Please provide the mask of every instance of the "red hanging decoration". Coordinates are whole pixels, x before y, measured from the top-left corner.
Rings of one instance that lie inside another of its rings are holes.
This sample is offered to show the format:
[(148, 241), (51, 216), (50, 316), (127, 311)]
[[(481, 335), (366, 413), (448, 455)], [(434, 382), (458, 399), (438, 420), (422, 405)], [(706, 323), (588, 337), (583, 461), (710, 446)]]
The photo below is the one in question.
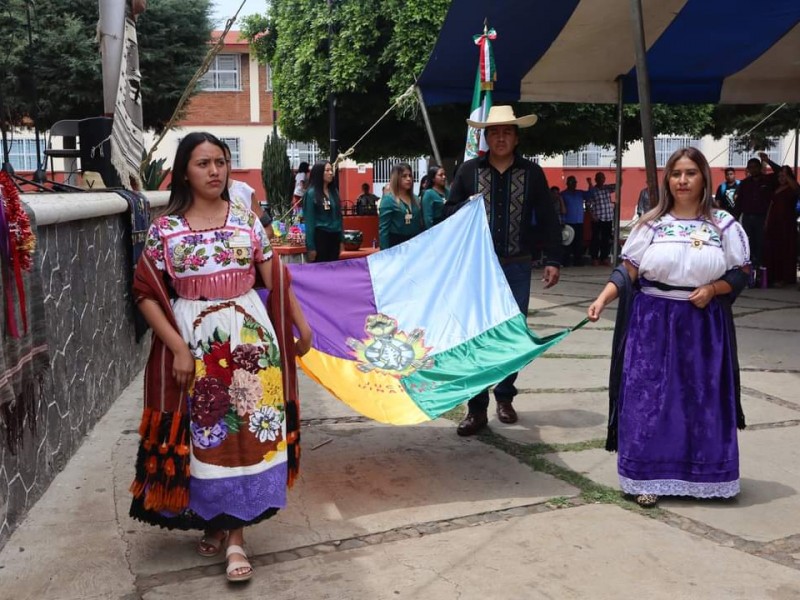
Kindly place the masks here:
[[(10, 264), (6, 265), (14, 275), (21, 318), (24, 332), (28, 330), (26, 302), (22, 272), (31, 270), (36, 246), (36, 240), (31, 228), (30, 219), (21, 204), (19, 193), (10, 176), (5, 172), (0, 172), (0, 198), (2, 202), (3, 214), (2, 223), (7, 229), (0, 236), (8, 245), (2, 252), (3, 257), (8, 257)], [(6, 299), (6, 317), (9, 331), (13, 337), (20, 337), (13, 309), (13, 295), (10, 278), (4, 274), (3, 281)]]

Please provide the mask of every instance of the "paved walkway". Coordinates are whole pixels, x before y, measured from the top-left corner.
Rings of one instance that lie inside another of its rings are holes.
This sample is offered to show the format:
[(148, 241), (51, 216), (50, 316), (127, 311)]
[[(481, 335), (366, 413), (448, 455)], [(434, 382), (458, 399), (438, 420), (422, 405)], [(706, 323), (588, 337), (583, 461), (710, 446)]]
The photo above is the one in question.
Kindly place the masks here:
[[(800, 292), (793, 290), (748, 290), (736, 305), (745, 408), (750, 426), (741, 435), (742, 494), (734, 501), (667, 500), (648, 513), (620, 497), (613, 456), (602, 449), (605, 425), (607, 375), (614, 310), (608, 310), (601, 322), (581, 329), (528, 368), (519, 379), (519, 423), (509, 427), (492, 420), (490, 433), (469, 440), (456, 437), (454, 420), (442, 419), (419, 427), (393, 428), (366, 421), (307, 380), (303, 381), (304, 449), (301, 478), (290, 495), (290, 506), (273, 519), (248, 530), (246, 539), (257, 573), (251, 583), (234, 589), (224, 581), (222, 560), (201, 558), (193, 552), (196, 534), (164, 531), (135, 523), (127, 515), (141, 393), (141, 379), (124, 392), (0, 552), (0, 598), (17, 600), (162, 599), (176, 600), (215, 597), (295, 599), (624, 599), (800, 599)], [(566, 269), (561, 285), (544, 294), (536, 284), (529, 322), (535, 331), (545, 333), (577, 323), (607, 276), (607, 269)]]

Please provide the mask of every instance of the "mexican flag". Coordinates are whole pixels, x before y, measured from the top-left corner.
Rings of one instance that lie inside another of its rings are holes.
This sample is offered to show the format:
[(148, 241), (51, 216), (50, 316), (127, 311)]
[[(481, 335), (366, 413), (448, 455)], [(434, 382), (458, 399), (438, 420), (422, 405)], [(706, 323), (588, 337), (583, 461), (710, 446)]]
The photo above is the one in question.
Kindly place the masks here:
[[(484, 122), (492, 105), (492, 94), (493, 84), (496, 79), (495, 66), (490, 42), (496, 38), (496, 32), (492, 29), (485, 28), (483, 34), (474, 36), (474, 43), (480, 47), (480, 57), (478, 66), (470, 115), (470, 120)], [(485, 139), (484, 130), (468, 127), (464, 159), (467, 160), (477, 157), (486, 153), (488, 149)]]

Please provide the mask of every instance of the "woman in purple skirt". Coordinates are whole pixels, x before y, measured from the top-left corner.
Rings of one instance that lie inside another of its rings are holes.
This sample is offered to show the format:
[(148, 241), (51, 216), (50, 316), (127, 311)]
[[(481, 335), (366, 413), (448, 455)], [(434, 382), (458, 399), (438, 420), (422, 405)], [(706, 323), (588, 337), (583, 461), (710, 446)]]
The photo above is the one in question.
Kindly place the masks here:
[(707, 160), (695, 147), (676, 150), (666, 165), (660, 201), (656, 207), (642, 217), (621, 251), (623, 263), (588, 310), (589, 320), (596, 321), (607, 304), (620, 297), (610, 386), (611, 404), (608, 449), (618, 449), (618, 470), (621, 488), (643, 506), (654, 506), (659, 496), (732, 497), (739, 493), (739, 465), (737, 429), (745, 427), (740, 401), (739, 372), (731, 304), (745, 283), (749, 264), (749, 249), (746, 235), (739, 223), (725, 211), (714, 209), (711, 177)]

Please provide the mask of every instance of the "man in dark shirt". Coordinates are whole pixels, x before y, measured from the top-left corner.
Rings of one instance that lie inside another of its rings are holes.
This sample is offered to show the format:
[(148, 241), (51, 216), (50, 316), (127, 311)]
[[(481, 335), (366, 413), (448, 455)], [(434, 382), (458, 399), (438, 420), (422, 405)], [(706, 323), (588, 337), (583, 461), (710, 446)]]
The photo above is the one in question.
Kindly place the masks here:
[(729, 167), (724, 170), (725, 181), (719, 185), (715, 194), (715, 201), (718, 207), (732, 214), (735, 214), (735, 194), (741, 182), (736, 177), (734, 167)]
[(362, 184), (362, 194), (357, 198), (356, 207), (356, 215), (373, 215), (377, 214), (377, 205), (379, 198), (370, 191), (370, 185), (366, 182)]
[(762, 163), (758, 158), (753, 158), (748, 161), (747, 170), (749, 176), (742, 181), (735, 194), (734, 201), (734, 216), (738, 218), (741, 214), (741, 223), (748, 237), (751, 253), (751, 259), (754, 269), (762, 265), (762, 252), (764, 241), (764, 232), (766, 216), (774, 190), (777, 185), (777, 176), (773, 174), (766, 175), (762, 173)]
[[(486, 129), (486, 138), (489, 149), (487, 155), (466, 161), (459, 169), (454, 178), (446, 208), (451, 210), (474, 194), (483, 194), (487, 217), (495, 251), (512, 292), (521, 312), (527, 316), (530, 295), (533, 247), (536, 241), (543, 242), (546, 253), (543, 280), (545, 289), (556, 285), (559, 279), (561, 250), (561, 227), (543, 171), (539, 166), (517, 154), (516, 150), (519, 140), (518, 127), (531, 127), (536, 121), (536, 115), (516, 118), (510, 106), (493, 106), (485, 122), (468, 121), (469, 126)], [(458, 426), (457, 433), (463, 436), (473, 435), (487, 425), (489, 400), (488, 389), (469, 400), (467, 415)], [(504, 423), (514, 423), (518, 419), (512, 403), (517, 391), (514, 384), (518, 374), (514, 373), (507, 377), (494, 388), (498, 419)], [(542, 240), (534, 240), (534, 231), (540, 232)], [(534, 213), (537, 229), (532, 225)]]

